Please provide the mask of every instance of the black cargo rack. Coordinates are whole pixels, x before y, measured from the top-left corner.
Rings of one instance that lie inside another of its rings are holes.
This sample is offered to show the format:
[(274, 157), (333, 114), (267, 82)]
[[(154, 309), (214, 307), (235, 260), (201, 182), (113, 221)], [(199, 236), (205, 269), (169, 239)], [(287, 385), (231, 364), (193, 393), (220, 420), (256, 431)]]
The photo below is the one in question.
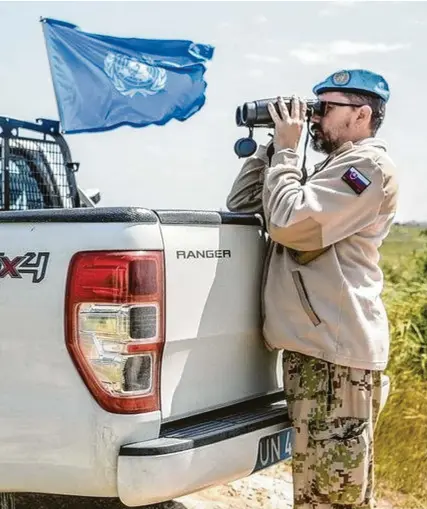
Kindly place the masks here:
[(80, 200), (75, 177), (75, 172), (79, 169), (79, 164), (72, 161), (70, 150), (66, 141), (60, 132), (60, 122), (41, 118), (34, 123), (19, 120), (8, 117), (0, 117), (0, 211), (61, 208), (73, 208), (80, 207)]

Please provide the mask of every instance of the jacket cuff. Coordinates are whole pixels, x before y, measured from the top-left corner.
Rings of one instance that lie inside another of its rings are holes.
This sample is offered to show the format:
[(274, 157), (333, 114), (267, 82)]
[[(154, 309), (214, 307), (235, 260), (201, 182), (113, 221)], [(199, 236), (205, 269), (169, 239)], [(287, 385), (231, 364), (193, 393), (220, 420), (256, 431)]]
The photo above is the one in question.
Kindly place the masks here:
[(279, 164), (292, 167), (297, 167), (299, 159), (298, 154), (294, 150), (290, 149), (282, 149), (274, 154), (271, 162), (271, 166), (275, 166)]

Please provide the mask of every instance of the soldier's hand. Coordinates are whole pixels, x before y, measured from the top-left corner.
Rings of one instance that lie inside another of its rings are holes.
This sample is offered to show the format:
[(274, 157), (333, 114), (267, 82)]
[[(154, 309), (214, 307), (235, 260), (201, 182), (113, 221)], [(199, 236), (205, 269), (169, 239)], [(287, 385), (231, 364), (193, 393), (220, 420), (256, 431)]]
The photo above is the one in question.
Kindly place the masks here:
[(288, 109), (282, 97), (278, 97), (278, 106), (282, 119), (278, 114), (272, 103), (268, 103), (268, 108), (275, 125), (274, 143), (276, 150), (289, 149), (297, 150), (306, 116), (307, 107), (306, 103), (303, 99), (293, 96), (291, 103), (291, 112), (289, 113)]

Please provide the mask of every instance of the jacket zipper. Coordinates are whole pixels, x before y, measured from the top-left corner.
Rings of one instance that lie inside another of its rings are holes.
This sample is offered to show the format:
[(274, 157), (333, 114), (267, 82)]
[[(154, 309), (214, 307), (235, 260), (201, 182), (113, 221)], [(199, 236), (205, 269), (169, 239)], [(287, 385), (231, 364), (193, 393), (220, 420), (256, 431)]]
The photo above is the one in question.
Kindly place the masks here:
[(318, 316), (315, 312), (309, 300), (308, 296), (302, 277), (301, 273), (298, 271), (293, 271), (292, 275), (299, 297), (303, 308), (305, 312), (315, 326), (317, 326), (322, 322)]

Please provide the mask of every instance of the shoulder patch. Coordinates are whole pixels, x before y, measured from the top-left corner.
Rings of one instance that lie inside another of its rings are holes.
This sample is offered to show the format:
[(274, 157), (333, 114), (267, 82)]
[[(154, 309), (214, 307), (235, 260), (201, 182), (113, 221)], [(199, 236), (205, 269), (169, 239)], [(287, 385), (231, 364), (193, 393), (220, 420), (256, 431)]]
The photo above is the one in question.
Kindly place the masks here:
[(358, 170), (354, 167), (351, 167), (346, 170), (342, 177), (342, 180), (347, 183), (354, 192), (359, 195), (371, 184), (370, 180)]

